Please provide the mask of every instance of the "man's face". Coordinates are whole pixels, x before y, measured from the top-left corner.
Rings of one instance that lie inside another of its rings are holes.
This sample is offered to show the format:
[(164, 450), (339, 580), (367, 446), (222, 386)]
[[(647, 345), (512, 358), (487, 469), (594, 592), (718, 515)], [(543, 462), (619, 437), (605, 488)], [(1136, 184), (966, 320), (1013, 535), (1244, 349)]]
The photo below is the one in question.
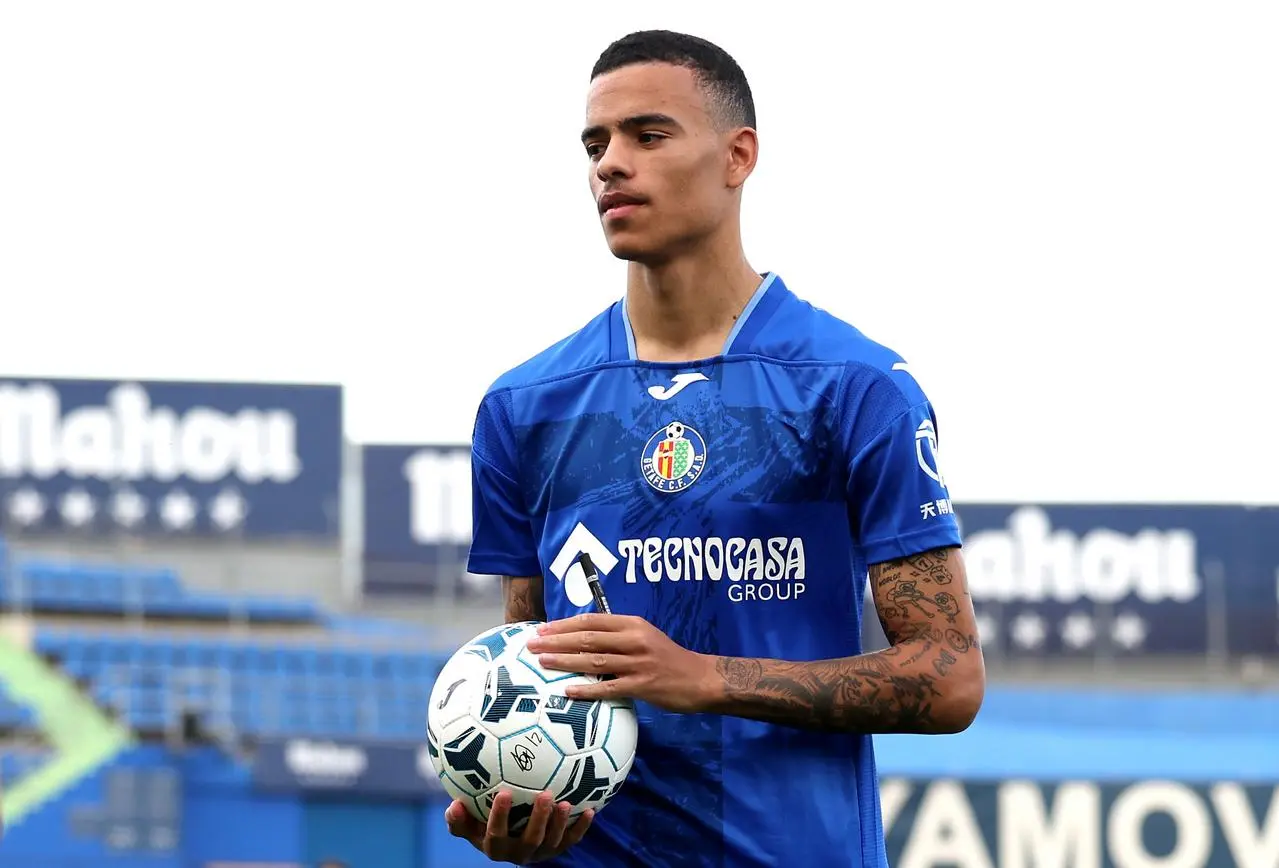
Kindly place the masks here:
[(657, 62), (628, 66), (597, 77), (590, 87), (583, 140), (589, 162), (590, 186), (610, 249), (618, 258), (656, 264), (692, 246), (722, 223), (733, 204), (733, 187), (740, 183), (734, 169), (734, 130), (716, 130), (695, 74), (686, 68)]

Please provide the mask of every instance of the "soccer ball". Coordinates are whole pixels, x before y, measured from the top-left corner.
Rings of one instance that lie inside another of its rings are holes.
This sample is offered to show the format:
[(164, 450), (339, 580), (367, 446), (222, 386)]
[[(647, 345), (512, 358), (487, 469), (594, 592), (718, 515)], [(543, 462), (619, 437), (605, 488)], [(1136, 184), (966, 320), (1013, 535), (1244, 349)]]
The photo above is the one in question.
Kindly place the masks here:
[(668, 439), (673, 440), (678, 440), (684, 437), (685, 431), (685, 426), (679, 422), (673, 422), (668, 425), (665, 430)]
[(546, 670), (525, 647), (540, 622), (520, 622), (485, 631), (462, 646), (442, 668), (430, 695), (427, 717), (427, 747), (430, 760), (447, 794), (463, 803), (474, 817), (486, 823), (495, 795), (504, 788), (514, 797), (507, 827), (513, 835), (522, 829), (531, 815), (534, 800), (541, 791), (549, 790), (557, 803), (566, 801), (572, 806), (571, 817), (593, 808), (598, 812), (616, 795), (630, 772), (637, 744), (637, 719), (631, 701), (588, 701), (568, 699), (562, 692), (566, 685), (598, 681), (599, 676)]

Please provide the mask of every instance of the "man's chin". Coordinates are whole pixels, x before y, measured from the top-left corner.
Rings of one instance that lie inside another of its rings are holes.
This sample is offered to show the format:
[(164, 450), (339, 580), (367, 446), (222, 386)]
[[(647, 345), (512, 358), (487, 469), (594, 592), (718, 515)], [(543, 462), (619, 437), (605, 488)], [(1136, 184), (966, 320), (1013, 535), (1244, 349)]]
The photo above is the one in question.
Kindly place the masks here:
[(656, 256), (657, 252), (652, 245), (643, 243), (641, 240), (632, 238), (609, 238), (608, 243), (610, 250), (614, 257), (623, 261), (644, 263), (653, 260)]

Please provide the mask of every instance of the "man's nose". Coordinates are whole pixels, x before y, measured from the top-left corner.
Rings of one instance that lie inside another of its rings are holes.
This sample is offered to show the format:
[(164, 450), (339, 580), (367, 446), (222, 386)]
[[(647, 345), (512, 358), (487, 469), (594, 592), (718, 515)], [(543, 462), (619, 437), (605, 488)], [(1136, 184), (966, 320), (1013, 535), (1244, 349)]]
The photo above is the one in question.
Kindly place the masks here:
[(621, 177), (630, 177), (633, 172), (628, 149), (623, 142), (613, 138), (606, 147), (596, 164), (596, 170), (600, 180), (605, 181)]

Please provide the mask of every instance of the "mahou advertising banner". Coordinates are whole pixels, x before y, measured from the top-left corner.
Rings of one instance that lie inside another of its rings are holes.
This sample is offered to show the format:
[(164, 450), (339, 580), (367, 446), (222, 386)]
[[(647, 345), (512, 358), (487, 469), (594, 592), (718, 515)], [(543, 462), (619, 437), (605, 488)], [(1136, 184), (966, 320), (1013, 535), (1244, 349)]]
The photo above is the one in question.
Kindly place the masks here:
[(342, 439), (342, 390), (337, 386), (48, 379), (0, 379), (0, 517), (3, 527), (28, 532), (236, 535), (248, 538), (279, 537), (337, 538)]

